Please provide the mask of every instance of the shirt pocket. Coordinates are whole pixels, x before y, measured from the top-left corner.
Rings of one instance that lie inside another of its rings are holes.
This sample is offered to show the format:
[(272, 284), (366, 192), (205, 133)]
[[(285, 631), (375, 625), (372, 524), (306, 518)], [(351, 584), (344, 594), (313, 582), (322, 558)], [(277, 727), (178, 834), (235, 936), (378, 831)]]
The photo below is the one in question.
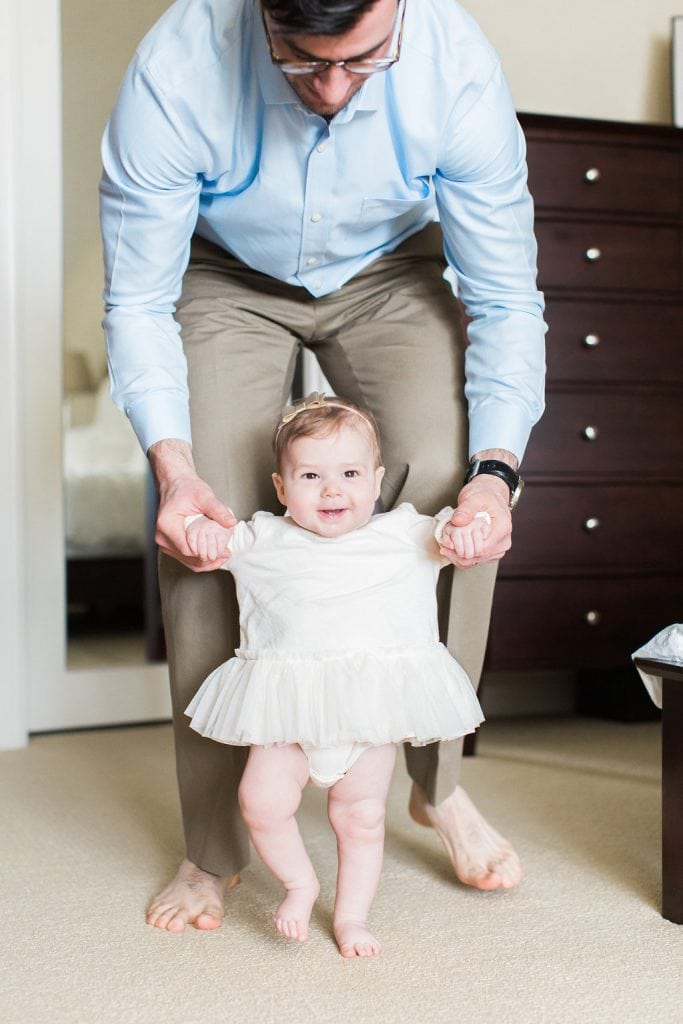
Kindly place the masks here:
[(365, 230), (373, 230), (381, 226), (386, 228), (388, 236), (395, 237), (413, 226), (418, 226), (436, 217), (436, 204), (433, 194), (428, 193), (414, 198), (395, 198), (365, 197), (362, 201), (360, 213), (360, 229)]

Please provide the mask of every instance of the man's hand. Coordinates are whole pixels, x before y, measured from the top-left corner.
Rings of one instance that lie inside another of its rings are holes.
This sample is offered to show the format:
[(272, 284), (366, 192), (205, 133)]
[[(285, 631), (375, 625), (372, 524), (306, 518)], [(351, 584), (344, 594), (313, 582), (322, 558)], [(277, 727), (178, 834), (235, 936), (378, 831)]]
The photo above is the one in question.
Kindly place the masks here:
[(159, 493), (159, 510), (157, 518), (155, 539), (161, 550), (195, 572), (211, 571), (224, 563), (230, 553), (224, 552), (217, 558), (201, 557), (193, 553), (188, 543), (185, 522), (187, 516), (201, 514), (228, 529), (235, 525), (236, 519), (232, 511), (217, 498), (212, 490), (196, 473), (189, 443), (176, 439), (167, 439), (150, 446), (148, 455)]
[[(455, 527), (463, 527), (473, 522), (478, 512), (487, 512), (491, 521), (487, 537), (480, 535), (474, 545), (456, 545), (447, 525), (442, 535), (441, 554), (459, 568), (468, 568), (482, 563), (500, 560), (511, 546), (512, 521), (509, 506), (510, 495), (507, 483), (495, 476), (483, 474), (474, 477), (460, 492), (456, 509), (450, 523)], [(516, 467), (516, 460), (509, 452), (495, 452), (478, 453), (477, 458), (494, 458), (501, 459)]]

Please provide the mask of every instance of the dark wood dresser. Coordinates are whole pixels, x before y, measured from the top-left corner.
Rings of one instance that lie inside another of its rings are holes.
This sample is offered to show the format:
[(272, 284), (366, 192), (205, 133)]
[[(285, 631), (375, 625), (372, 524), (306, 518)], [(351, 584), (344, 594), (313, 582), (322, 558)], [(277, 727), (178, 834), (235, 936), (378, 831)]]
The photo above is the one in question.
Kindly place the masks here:
[(514, 516), (513, 549), (501, 562), (487, 654), (487, 669), (572, 669), (604, 679), (610, 670), (633, 673), (628, 655), (667, 624), (682, 620), (683, 600), (683, 131), (671, 128), (521, 114), (528, 145), (529, 182), (536, 206), (536, 229), (539, 247), (539, 286), (546, 292), (548, 325), (547, 411), (534, 431), (521, 470), (527, 486)]

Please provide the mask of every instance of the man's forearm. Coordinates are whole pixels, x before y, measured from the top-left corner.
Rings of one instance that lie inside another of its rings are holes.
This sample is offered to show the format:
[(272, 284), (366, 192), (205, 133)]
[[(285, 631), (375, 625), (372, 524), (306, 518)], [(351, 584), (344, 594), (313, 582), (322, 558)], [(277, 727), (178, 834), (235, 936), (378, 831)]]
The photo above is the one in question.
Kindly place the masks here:
[(180, 478), (197, 475), (194, 464), (191, 445), (186, 441), (174, 438), (169, 438), (155, 443), (148, 449), (148, 456), (150, 464), (157, 486), (160, 491), (169, 486)]

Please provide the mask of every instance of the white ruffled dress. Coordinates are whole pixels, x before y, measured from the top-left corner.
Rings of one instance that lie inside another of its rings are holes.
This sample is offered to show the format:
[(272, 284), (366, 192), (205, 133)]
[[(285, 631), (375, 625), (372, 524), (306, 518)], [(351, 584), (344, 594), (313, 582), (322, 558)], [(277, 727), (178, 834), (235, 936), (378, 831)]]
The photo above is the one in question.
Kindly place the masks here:
[(234, 657), (215, 669), (207, 678), (186, 710), (194, 730), (216, 741), (237, 745), (299, 744), (312, 747), (331, 747), (353, 742), (377, 745), (407, 741), (415, 745), (456, 738), (473, 731), (483, 720), (481, 708), (467, 674), (439, 641), (435, 590), (439, 572), (444, 565), (435, 536), (453, 512), (446, 508), (435, 518), (418, 514), (411, 504), (403, 504), (392, 511), (374, 516), (364, 527), (336, 538), (323, 538), (298, 526), (292, 519), (263, 512), (236, 526), (231, 543), (231, 557), (222, 567), (234, 573), (240, 610), (241, 644)]

